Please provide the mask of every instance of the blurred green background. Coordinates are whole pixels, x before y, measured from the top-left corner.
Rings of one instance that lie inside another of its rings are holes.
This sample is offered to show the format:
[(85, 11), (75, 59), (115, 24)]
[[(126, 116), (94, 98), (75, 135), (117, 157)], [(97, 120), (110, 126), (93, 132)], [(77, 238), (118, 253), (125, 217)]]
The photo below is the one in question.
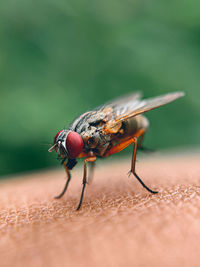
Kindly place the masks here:
[(146, 115), (151, 120), (151, 128), (145, 140), (145, 145), (152, 148), (193, 147), (199, 146), (200, 124), (199, 100), (200, 93), (200, 1), (196, 0), (185, 1), (181, 0), (166, 1), (162, 0), (103, 0), (99, 1), (61, 0), (47, 0), (41, 1), (33, 0), (2, 0), (0, 4), (0, 160), (0, 175), (8, 174), (53, 166), (58, 166), (55, 153), (48, 154), (47, 150), (50, 146), (56, 133), (68, 125), (79, 114), (122, 94), (129, 93), (139, 89), (146, 98), (169, 92), (180, 90), (186, 92), (186, 96), (169, 105), (150, 112)]

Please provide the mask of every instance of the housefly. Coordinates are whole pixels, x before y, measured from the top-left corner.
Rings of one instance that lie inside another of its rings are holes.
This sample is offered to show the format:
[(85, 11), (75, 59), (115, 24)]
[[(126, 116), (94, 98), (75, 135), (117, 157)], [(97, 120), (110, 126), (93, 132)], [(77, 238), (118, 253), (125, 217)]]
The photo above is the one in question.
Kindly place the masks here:
[(57, 133), (54, 139), (54, 144), (49, 150), (49, 152), (56, 151), (64, 166), (67, 176), (67, 180), (64, 188), (60, 195), (56, 197), (57, 199), (62, 197), (66, 191), (71, 179), (70, 171), (73, 169), (77, 162), (77, 158), (85, 158), (84, 161), (83, 182), (81, 196), (77, 210), (79, 210), (82, 204), (85, 188), (88, 181), (87, 174), (87, 163), (91, 161), (93, 170), (96, 158), (103, 158), (119, 152), (131, 144), (134, 144), (130, 173), (132, 173), (145, 189), (154, 194), (159, 192), (151, 190), (148, 186), (147, 187), (136, 173), (135, 168), (137, 148), (140, 148), (144, 136), (149, 126), (149, 120), (141, 114), (169, 103), (185, 95), (183, 92), (175, 92), (152, 98), (141, 100), (141, 94), (137, 92), (128, 96), (122, 97), (96, 108), (81, 115), (73, 121), (67, 130), (62, 130)]

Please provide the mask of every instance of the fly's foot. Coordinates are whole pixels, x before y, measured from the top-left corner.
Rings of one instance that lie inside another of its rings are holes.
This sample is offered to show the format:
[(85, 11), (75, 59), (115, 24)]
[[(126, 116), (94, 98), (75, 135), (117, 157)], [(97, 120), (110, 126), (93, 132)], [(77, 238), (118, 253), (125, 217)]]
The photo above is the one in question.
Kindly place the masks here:
[(69, 183), (71, 179), (71, 176), (69, 172), (67, 172), (68, 174), (68, 178), (65, 185), (63, 191), (57, 196), (53, 198), (57, 199), (60, 199), (65, 193), (68, 187)]
[(62, 194), (59, 195), (54, 197), (54, 199), (59, 199), (64, 195)]
[(151, 190), (149, 187), (144, 184), (144, 183), (136, 173), (135, 172), (133, 173), (136, 178), (144, 188), (148, 191), (153, 194), (157, 194), (159, 192), (157, 191)]
[(129, 178), (132, 173), (132, 170), (130, 170), (127, 174)]

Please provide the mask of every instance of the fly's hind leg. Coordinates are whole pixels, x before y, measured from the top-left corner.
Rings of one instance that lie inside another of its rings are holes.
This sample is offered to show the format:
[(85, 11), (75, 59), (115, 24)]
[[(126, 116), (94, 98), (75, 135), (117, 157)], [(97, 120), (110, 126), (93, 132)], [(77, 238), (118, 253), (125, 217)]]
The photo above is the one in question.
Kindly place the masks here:
[(96, 161), (96, 156), (91, 156), (87, 158), (84, 161), (84, 170), (83, 179), (83, 183), (82, 183), (83, 185), (80, 199), (79, 204), (77, 208), (78, 211), (81, 207), (84, 195), (85, 188), (87, 181), (87, 162), (92, 162)]
[(143, 138), (144, 140), (145, 131), (144, 133), (140, 135), (140, 138), (138, 144), (138, 149), (143, 149), (143, 144), (142, 146), (143, 142)]
[(144, 152), (151, 153), (151, 152), (155, 152), (155, 149), (148, 148), (144, 146), (143, 147), (143, 142), (145, 134), (145, 131), (140, 137), (138, 144), (138, 149), (139, 149)]
[(143, 187), (148, 191), (154, 194), (158, 193), (159, 192), (155, 191), (152, 190), (144, 184), (144, 183), (136, 173), (135, 170), (136, 155), (137, 149), (137, 140), (141, 135), (142, 139), (145, 133), (145, 129), (142, 129), (138, 131), (132, 138), (125, 140), (122, 142), (113, 147), (109, 150), (108, 150), (104, 156), (106, 157), (119, 152), (125, 148), (132, 143), (134, 143), (134, 148), (132, 158), (131, 170), (129, 173), (129, 174), (133, 173), (133, 174)]
[(133, 137), (134, 148), (132, 158), (131, 171), (128, 173), (133, 173), (133, 174), (140, 183), (145, 189), (151, 193), (155, 194), (159, 192), (158, 191), (154, 191), (152, 190), (147, 186), (146, 186), (139, 176), (136, 174), (135, 169), (136, 161), (137, 145), (137, 138), (140, 136), (142, 136), (143, 139), (143, 137), (145, 132), (141, 130), (141, 135), (140, 134), (140, 130), (138, 133), (135, 137)]

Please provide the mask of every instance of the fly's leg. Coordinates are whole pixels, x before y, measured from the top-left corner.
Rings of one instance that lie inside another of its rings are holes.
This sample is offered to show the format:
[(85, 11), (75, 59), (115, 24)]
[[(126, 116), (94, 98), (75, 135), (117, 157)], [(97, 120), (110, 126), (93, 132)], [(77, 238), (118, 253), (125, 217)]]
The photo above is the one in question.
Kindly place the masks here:
[(137, 144), (137, 137), (135, 137), (133, 138), (134, 148), (132, 158), (131, 170), (130, 173), (132, 172), (133, 174), (140, 183), (145, 189), (151, 193), (155, 194), (159, 192), (158, 191), (154, 191), (152, 190), (144, 184), (144, 183), (136, 173), (135, 170), (136, 160)]
[(80, 199), (79, 204), (77, 208), (78, 211), (81, 207), (84, 195), (85, 188), (87, 181), (87, 162), (92, 162), (96, 161), (96, 156), (92, 156), (90, 157), (85, 159), (84, 162), (84, 168), (83, 179), (83, 183), (82, 183), (83, 185)]
[(132, 161), (131, 170), (129, 173), (133, 173), (133, 174), (136, 178), (146, 190), (154, 194), (159, 192), (155, 191), (154, 191), (147, 187), (144, 183), (139, 177), (136, 173), (135, 170), (136, 155), (137, 149), (137, 138), (141, 136), (144, 136), (145, 130), (146, 129), (141, 129), (136, 133), (134, 137), (131, 138), (120, 143), (113, 147), (108, 151), (106, 153), (104, 156), (106, 157), (119, 152), (125, 148), (132, 143), (134, 143), (134, 149), (132, 157)]
[(88, 178), (88, 184), (91, 184), (93, 180), (94, 175), (95, 163), (96, 162), (92, 162), (90, 163), (91, 167), (90, 165), (90, 170)]
[(138, 149), (143, 149), (143, 146), (142, 145), (145, 133), (145, 131), (142, 135), (141, 133), (140, 139), (138, 143)]
[(71, 175), (68, 168), (65, 164), (64, 162), (65, 171), (67, 175), (67, 180), (65, 186), (63, 190), (59, 195), (54, 198), (56, 199), (60, 199), (65, 193), (68, 187), (69, 183), (71, 179)]
[[(134, 142), (134, 137), (130, 137), (129, 139), (126, 139), (114, 146), (109, 150), (105, 153), (104, 157), (106, 157), (119, 152), (121, 151)], [(134, 136), (138, 137), (142, 135), (144, 135), (145, 131), (146, 130), (142, 129), (138, 131)]]
[(143, 141), (145, 133), (145, 131), (140, 137), (138, 144), (138, 149), (139, 149), (144, 152), (151, 153), (151, 152), (155, 152), (155, 150), (150, 148), (145, 148), (147, 147), (143, 146)]

